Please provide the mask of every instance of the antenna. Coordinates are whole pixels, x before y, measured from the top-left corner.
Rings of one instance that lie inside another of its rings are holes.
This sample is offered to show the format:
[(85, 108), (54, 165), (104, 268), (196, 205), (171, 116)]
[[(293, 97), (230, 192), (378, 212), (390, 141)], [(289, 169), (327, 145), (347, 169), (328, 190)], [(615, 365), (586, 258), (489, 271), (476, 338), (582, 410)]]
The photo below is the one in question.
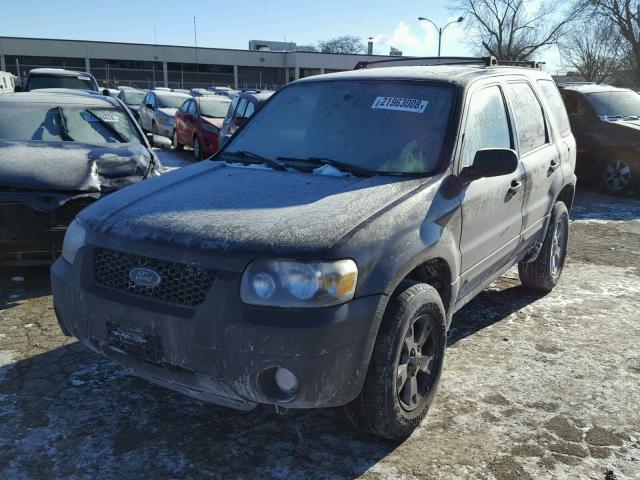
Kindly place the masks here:
[(197, 34), (197, 32), (196, 17), (194, 15), (193, 19), (194, 33), (195, 53), (196, 73), (198, 87), (200, 82), (199, 77), (198, 51)]

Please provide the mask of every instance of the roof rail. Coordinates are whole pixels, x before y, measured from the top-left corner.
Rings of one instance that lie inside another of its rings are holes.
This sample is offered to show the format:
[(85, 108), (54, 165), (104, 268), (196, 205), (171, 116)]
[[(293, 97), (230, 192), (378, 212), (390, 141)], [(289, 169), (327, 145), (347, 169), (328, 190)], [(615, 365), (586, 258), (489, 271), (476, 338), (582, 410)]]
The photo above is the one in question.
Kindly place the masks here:
[(542, 64), (543, 66), (547, 62), (531, 61), (526, 61), (504, 60), (498, 60), (498, 64), (502, 66), (518, 66), (532, 68), (537, 69), (541, 69)]
[(374, 65), (382, 63), (395, 62), (416, 62), (429, 61), (435, 63), (429, 63), (425, 65), (481, 65), (487, 67), (492, 66), (496, 66), (498, 63), (495, 57), (491, 56), (486, 57), (395, 57), (386, 59), (371, 61), (366, 60), (360, 61), (355, 65), (354, 70), (367, 69), (369, 65)]

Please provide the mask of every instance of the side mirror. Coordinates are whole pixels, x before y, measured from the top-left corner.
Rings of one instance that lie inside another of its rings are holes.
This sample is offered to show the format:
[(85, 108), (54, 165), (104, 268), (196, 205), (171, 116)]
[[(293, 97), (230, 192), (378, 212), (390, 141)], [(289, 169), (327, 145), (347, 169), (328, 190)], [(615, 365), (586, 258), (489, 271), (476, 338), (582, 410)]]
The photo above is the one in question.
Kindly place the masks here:
[(14, 88), (14, 92), (23, 92), (23, 87), (19, 85), (15, 85)]
[(105, 88), (102, 92), (103, 96), (109, 97), (110, 95), (111, 97), (111, 94), (109, 90)]
[(149, 103), (147, 103), (146, 102), (145, 107), (150, 109), (154, 109), (153, 105)]
[(492, 177), (496, 177), (511, 174), (517, 170), (519, 161), (517, 153), (514, 150), (501, 148), (492, 148), (488, 149), (482, 149), (477, 151), (472, 165), (464, 168), (461, 172), (460, 176), (464, 183), (468, 183), (479, 178)]
[(246, 117), (236, 117), (234, 120), (234, 125), (238, 127), (239, 127), (246, 121)]
[(171, 140), (165, 137), (158, 135), (152, 134), (148, 134), (148, 138), (152, 147), (155, 148), (167, 149), (171, 148), (172, 144)]

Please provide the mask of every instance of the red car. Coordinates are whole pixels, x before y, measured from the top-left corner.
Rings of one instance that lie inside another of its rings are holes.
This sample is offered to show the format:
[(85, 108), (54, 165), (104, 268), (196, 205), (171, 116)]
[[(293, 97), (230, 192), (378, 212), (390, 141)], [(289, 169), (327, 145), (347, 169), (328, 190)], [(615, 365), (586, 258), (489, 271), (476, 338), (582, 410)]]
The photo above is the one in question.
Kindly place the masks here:
[(231, 100), (223, 97), (213, 96), (211, 97), (195, 97), (185, 101), (175, 115), (175, 127), (173, 135), (173, 145), (176, 151), (182, 151), (185, 146), (193, 147), (194, 157), (198, 160), (212, 156), (218, 149), (218, 135)]

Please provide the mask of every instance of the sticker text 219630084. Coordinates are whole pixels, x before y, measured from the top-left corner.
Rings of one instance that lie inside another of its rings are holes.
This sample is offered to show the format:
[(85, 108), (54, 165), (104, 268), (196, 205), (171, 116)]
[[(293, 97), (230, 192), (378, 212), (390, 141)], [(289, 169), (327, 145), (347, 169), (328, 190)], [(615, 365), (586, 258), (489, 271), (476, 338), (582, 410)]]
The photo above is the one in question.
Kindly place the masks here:
[(429, 102), (426, 100), (411, 98), (393, 97), (377, 96), (371, 107), (373, 109), (381, 109), (419, 113), (423, 113), (425, 110)]

